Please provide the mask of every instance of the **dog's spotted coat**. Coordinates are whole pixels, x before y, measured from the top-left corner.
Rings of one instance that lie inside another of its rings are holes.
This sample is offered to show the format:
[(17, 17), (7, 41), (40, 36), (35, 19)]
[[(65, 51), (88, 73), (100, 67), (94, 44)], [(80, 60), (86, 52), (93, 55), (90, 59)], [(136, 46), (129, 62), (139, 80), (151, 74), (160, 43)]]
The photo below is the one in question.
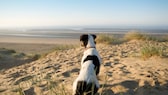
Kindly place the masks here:
[(74, 80), (73, 87), (73, 95), (84, 95), (85, 92), (85, 95), (94, 95), (98, 90), (100, 86), (99, 87), (99, 83), (96, 76), (100, 73), (99, 72), (101, 62), (100, 55), (99, 56), (97, 49), (96, 51), (95, 43), (96, 45), (95, 38), (96, 40), (96, 35), (86, 34), (82, 35), (81, 35), (80, 39), (81, 43), (81, 45), (85, 47), (85, 49), (81, 62), (81, 69), (79, 75), (75, 81)]

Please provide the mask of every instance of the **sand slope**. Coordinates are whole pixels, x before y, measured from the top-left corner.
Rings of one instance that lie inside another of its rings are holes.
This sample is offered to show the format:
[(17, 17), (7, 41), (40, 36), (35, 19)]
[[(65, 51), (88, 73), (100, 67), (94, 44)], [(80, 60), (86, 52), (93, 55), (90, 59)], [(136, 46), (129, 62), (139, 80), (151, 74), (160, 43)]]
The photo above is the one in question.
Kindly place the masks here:
[[(139, 57), (139, 49), (143, 46), (143, 42), (129, 42), (118, 45), (98, 45), (97, 48), (102, 58), (103, 62), (101, 68), (100, 74), (98, 78), (102, 88), (99, 89), (99, 94), (108, 95), (167, 95), (168, 91), (168, 58), (163, 58), (153, 57), (149, 59), (145, 60)], [(0, 74), (0, 94), (3, 95), (17, 95), (15, 94), (21, 95), (18, 93), (23, 93), (27, 95), (71, 95), (72, 91), (72, 84), (77, 76), (80, 69), (80, 61), (82, 57), (83, 53), (83, 48), (77, 48), (75, 49), (71, 49), (57, 52), (57, 51), (53, 52), (49, 54), (45, 57), (33, 62), (1, 71)], [(168, 43), (161, 43), (164, 47), (168, 48)]]

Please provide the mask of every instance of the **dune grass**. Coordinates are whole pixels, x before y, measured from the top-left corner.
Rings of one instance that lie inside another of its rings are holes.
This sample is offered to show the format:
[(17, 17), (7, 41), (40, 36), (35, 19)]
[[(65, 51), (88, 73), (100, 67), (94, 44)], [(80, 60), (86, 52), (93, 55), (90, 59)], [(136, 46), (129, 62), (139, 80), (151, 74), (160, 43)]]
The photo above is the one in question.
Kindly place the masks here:
[(158, 37), (153, 35), (147, 34), (142, 33), (138, 31), (131, 31), (127, 33), (122, 37), (121, 35), (121, 37), (117, 37), (113, 35), (109, 34), (111, 35), (107, 34), (101, 34), (97, 35), (96, 42), (99, 44), (105, 44), (109, 45), (114, 44), (112, 45), (118, 44), (122, 44), (122, 43), (134, 40), (139, 41), (153, 41), (160, 42), (164, 42), (168, 41), (168, 35), (160, 36)]
[(124, 42), (133, 41), (131, 40), (142, 41), (153, 41), (160, 42), (164, 42), (168, 41), (168, 35), (159, 36), (150, 34), (146, 34), (140, 31), (134, 30), (130, 31), (129, 30), (126, 34), (122, 34), (124, 35), (123, 37), (121, 33), (121, 37), (118, 37), (111, 34), (98, 34), (96, 40), (97, 43), (100, 44), (109, 44), (107, 45), (114, 44), (120, 44)]
[(99, 34), (96, 39), (96, 42), (99, 43), (110, 44), (114, 41), (114, 37), (112, 36), (110, 36), (106, 34)]
[(106, 45), (115, 44), (119, 44), (123, 43), (123, 40), (119, 38), (117, 38), (113, 35), (105, 34), (99, 34), (98, 36), (97, 34), (96, 43), (101, 44), (108, 44)]
[(165, 35), (157, 37), (155, 34), (155, 36), (153, 35), (143, 33), (139, 31), (133, 30), (131, 31), (130, 31), (127, 33), (125, 35), (123, 39), (125, 39), (127, 41), (136, 40), (147, 41), (151, 41), (164, 42), (168, 41), (168, 35)]
[(158, 45), (153, 43), (154, 44), (148, 43), (146, 44), (140, 49), (141, 56), (144, 60), (145, 59), (155, 56), (161, 57), (165, 56), (164, 50), (165, 52), (165, 47), (161, 46)]
[(124, 37), (124, 38), (126, 41), (137, 40), (146, 40), (147, 38), (147, 36), (137, 31), (131, 31), (127, 33), (126, 33)]

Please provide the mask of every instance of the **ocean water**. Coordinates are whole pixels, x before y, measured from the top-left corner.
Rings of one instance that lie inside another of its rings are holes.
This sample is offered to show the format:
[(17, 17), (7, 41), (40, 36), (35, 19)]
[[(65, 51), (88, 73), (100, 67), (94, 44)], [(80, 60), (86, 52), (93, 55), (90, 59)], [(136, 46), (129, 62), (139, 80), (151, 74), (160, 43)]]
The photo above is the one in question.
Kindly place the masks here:
[(89, 33), (94, 34), (99, 34), (103, 33), (108, 34), (124, 34), (130, 31), (138, 31), (144, 33), (162, 35), (168, 34), (168, 30), (162, 29), (117, 29), (113, 28), (115, 29), (107, 28), (84, 28), (80, 29), (41, 29), (25, 30), (24, 29), (18, 30), (0, 30), (0, 37), (20, 37), (37, 38), (66, 38), (79, 39), (80, 35), (83, 34)]
[(66, 32), (64, 31), (65, 32), (51, 31), (32, 31), (28, 32), (30, 31), (23, 32), (19, 31), (15, 32), (17, 31), (14, 32), (10, 31), (6, 32), (2, 31), (4, 32), (0, 32), (0, 37), (17, 37), (32, 38), (80, 38), (78, 37), (82, 34), (80, 33)]
[(13, 37), (25, 37), (38, 38), (74, 38), (73, 35), (70, 35), (65, 33), (61, 34), (63, 33), (53, 34), (48, 33), (44, 34), (38, 33), (33, 34), (23, 33), (0, 33), (0, 36), (6, 37), (4, 36)]

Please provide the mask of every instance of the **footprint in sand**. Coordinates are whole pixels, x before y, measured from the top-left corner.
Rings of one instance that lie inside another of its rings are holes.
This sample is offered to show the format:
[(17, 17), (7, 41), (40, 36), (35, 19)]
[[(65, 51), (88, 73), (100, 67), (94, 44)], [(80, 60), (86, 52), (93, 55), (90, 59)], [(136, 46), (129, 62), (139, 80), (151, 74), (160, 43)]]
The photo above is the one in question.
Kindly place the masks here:
[(73, 69), (69, 71), (69, 70), (65, 72), (64, 72), (61, 74), (65, 77), (70, 77), (71, 75), (71, 73), (77, 73), (78, 74), (80, 70), (81, 69), (75, 68)]
[(27, 81), (33, 78), (33, 76), (29, 76), (31, 75), (27, 76), (26, 76), (22, 78), (21, 78), (14, 83), (14, 85), (18, 85), (20, 83), (24, 81)]
[(105, 62), (104, 65), (106, 67), (112, 67), (112, 62), (108, 61), (109, 62)]
[(70, 77), (70, 71), (65, 71), (67, 72), (63, 72), (62, 75), (65, 77)]
[(77, 73), (81, 70), (79, 68), (75, 68), (71, 70), (71, 73)]
[(119, 64), (119, 61), (121, 60), (117, 59), (112, 60), (114, 61), (114, 65)]

